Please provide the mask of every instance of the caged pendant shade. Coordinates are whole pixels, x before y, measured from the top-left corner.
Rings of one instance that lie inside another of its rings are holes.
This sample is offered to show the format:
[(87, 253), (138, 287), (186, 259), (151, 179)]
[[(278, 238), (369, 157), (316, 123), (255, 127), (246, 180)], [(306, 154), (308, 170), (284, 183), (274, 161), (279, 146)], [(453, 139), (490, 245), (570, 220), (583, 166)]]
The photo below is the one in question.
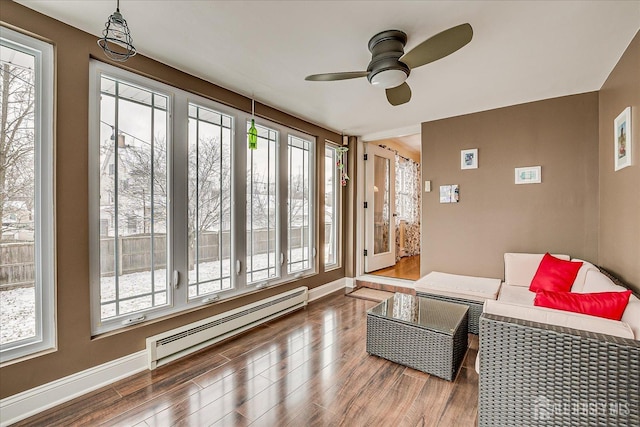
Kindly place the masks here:
[(117, 10), (108, 18), (103, 31), (103, 37), (98, 40), (98, 44), (109, 58), (115, 61), (123, 62), (136, 54), (136, 50), (133, 44), (133, 40), (126, 22), (119, 10), (119, 0), (117, 0)]

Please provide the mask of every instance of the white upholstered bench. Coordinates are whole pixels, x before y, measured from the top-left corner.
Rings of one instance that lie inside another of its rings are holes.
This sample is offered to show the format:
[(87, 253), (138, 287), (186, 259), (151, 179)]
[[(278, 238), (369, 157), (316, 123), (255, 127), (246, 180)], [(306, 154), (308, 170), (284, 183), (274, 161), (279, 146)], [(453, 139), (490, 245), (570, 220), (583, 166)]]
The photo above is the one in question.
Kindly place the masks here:
[(502, 283), (500, 279), (476, 277), (451, 274), (439, 272), (431, 272), (418, 280), (415, 284), (415, 289), (418, 296), (451, 302), (467, 305), (469, 308), (468, 329), (469, 333), (478, 335), (479, 331), (479, 318), (482, 313), (484, 303), (487, 299), (496, 300)]

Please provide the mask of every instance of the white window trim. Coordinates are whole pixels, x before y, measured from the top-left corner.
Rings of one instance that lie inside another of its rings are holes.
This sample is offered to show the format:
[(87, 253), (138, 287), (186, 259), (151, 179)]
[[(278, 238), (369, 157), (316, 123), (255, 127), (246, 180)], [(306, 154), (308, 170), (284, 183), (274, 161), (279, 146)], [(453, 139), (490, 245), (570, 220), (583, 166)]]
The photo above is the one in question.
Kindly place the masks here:
[[(89, 161), (89, 202), (91, 302), (92, 336), (124, 328), (129, 325), (160, 318), (258, 289), (275, 286), (317, 274), (317, 237), (318, 229), (316, 209), (317, 180), (316, 175), (316, 138), (265, 119), (255, 118), (256, 124), (278, 131), (276, 158), (278, 166), (276, 181), (279, 195), (276, 214), (278, 225), (276, 251), (281, 257), (276, 263), (277, 278), (247, 284), (246, 277), (246, 198), (246, 185), (247, 137), (244, 124), (252, 119), (251, 115), (177, 88), (92, 59), (90, 65), (89, 131), (90, 138)], [(100, 317), (100, 260), (99, 253), (100, 237), (99, 204), (100, 176), (95, 165), (99, 164), (99, 158), (100, 78), (102, 74), (152, 90), (160, 92), (170, 97), (167, 109), (169, 120), (167, 164), (169, 188), (167, 237), (168, 241), (167, 266), (171, 280), (167, 296), (167, 305), (155, 307), (102, 321)], [(232, 288), (188, 299), (187, 227), (188, 215), (188, 192), (186, 183), (188, 179), (188, 103), (208, 108), (232, 117), (232, 181), (231, 190), (232, 218), (231, 267), (236, 273), (231, 276)], [(288, 274), (287, 269), (287, 216), (282, 208), (287, 202), (287, 151), (289, 134), (310, 142), (310, 204), (312, 232), (310, 245), (312, 256), (309, 269)], [(173, 282), (177, 272), (178, 282)]]
[[(297, 137), (309, 143), (309, 168), (308, 172), (309, 184), (309, 227), (310, 231), (309, 242), (309, 268), (288, 273), (288, 267), (289, 261), (286, 257), (289, 252), (288, 244), (290, 238), (282, 239), (285, 246), (282, 250), (284, 261), (282, 264), (282, 277), (289, 279), (296, 279), (308, 276), (316, 273), (317, 255), (317, 250), (316, 243), (318, 232), (318, 224), (316, 220), (316, 202), (317, 180), (316, 167), (317, 163), (316, 158), (316, 138), (306, 134), (292, 130), (288, 130), (285, 134), (287, 138), (286, 143), (287, 149), (283, 150), (286, 156), (288, 150), (289, 142), (289, 136)], [(288, 206), (288, 189), (287, 187), (284, 195), (285, 201), (283, 206)], [(286, 175), (288, 171), (288, 155), (284, 166), (281, 167)], [(282, 215), (285, 222), (287, 219), (287, 213)], [(288, 230), (288, 223), (285, 229)]]
[(35, 73), (36, 87), (34, 115), (35, 129), (35, 217), (36, 237), (35, 259), (36, 337), (5, 345), (0, 352), (0, 363), (52, 349), (56, 347), (56, 318), (55, 271), (54, 180), (53, 143), (54, 133), (54, 53), (52, 45), (1, 26), (3, 42), (15, 49), (23, 51), (35, 56)]
[[(167, 182), (170, 183), (173, 175), (172, 171), (174, 131), (172, 121), (175, 88), (165, 84), (134, 74), (95, 60), (90, 60), (89, 102), (89, 208), (90, 244), (90, 287), (92, 332), (94, 335), (121, 328), (129, 324), (133, 324), (161, 317), (176, 311), (182, 311), (184, 307), (176, 308), (174, 302), (178, 292), (171, 292), (173, 283), (168, 283), (167, 294), (167, 304), (103, 320), (101, 319), (100, 298), (100, 213), (99, 200), (100, 194), (99, 157), (100, 111), (99, 104), (101, 88), (100, 83), (101, 76), (104, 75), (155, 91), (167, 96), (167, 116), (168, 120), (167, 137)], [(172, 202), (172, 186), (168, 185), (167, 203), (167, 271), (173, 271), (172, 240), (173, 221)]]
[[(341, 268), (342, 264), (341, 242), (343, 237), (341, 232), (342, 216), (342, 186), (340, 180), (340, 173), (334, 161), (333, 168), (335, 172), (334, 193), (334, 197), (335, 219), (334, 224), (335, 242), (336, 250), (334, 263), (327, 263), (325, 259), (324, 270), (325, 272), (332, 271)], [(337, 149), (341, 145), (325, 139), (325, 145), (335, 150), (337, 162)], [(326, 161), (326, 156), (323, 154), (323, 161)], [(324, 220), (324, 211), (323, 213), (323, 222)]]

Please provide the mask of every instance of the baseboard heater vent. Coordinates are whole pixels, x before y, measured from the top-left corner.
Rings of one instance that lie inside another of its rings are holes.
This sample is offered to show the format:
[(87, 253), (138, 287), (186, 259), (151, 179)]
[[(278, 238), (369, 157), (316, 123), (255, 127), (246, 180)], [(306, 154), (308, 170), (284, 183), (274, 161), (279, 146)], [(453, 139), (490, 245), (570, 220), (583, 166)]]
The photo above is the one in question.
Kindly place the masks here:
[(306, 306), (308, 299), (308, 287), (301, 287), (217, 315), (147, 338), (146, 341), (149, 369), (153, 369), (227, 338), (302, 307)]

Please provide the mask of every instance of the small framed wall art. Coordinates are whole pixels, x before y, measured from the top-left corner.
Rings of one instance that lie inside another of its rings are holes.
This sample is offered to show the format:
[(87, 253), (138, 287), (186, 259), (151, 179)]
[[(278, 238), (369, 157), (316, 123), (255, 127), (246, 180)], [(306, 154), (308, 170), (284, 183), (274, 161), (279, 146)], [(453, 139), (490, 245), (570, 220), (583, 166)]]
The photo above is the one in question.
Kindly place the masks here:
[(626, 107), (619, 116), (618, 115), (614, 121), (614, 170), (617, 171), (631, 165), (632, 153), (632, 140), (631, 117), (631, 107)]
[(459, 185), (445, 185), (440, 187), (440, 203), (459, 203)]
[(478, 149), (469, 149), (465, 150), (461, 150), (461, 169), (474, 169), (478, 168)]
[(527, 167), (515, 168), (515, 184), (532, 184), (541, 183), (541, 166), (533, 166)]

